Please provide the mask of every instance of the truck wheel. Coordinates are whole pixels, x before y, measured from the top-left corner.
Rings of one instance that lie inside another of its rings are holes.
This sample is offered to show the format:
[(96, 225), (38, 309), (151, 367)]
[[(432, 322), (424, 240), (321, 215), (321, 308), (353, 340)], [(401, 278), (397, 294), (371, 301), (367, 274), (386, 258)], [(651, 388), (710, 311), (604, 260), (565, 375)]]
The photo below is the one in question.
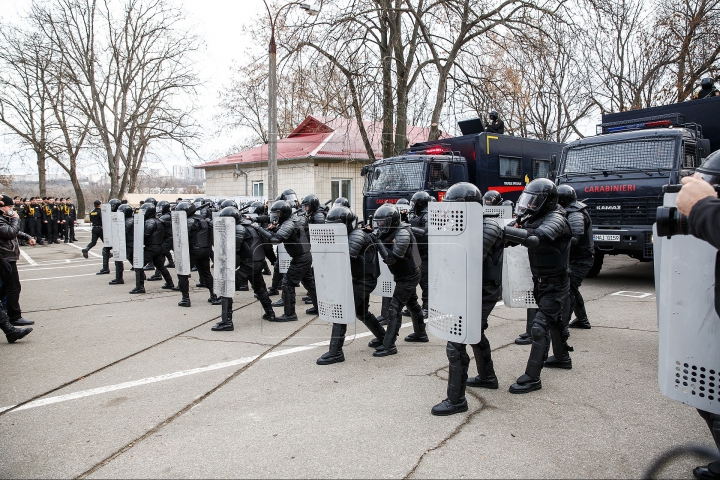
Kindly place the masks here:
[(597, 276), (600, 272), (602, 268), (604, 257), (604, 255), (602, 254), (595, 253), (594, 259), (594, 263), (585, 278), (593, 278)]

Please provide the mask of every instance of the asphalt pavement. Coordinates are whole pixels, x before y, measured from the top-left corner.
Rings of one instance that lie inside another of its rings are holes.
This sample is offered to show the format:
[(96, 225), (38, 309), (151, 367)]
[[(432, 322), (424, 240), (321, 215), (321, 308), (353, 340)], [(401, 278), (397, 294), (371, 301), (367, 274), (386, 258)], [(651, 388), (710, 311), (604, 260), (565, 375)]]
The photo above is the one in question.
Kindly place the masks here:
[[(367, 330), (359, 323), (349, 326), (344, 363), (319, 367), (314, 360), (326, 351), (331, 327), (314, 316), (301, 314), (298, 322), (279, 324), (261, 321), (262, 310), (250, 291), (235, 294), (234, 332), (213, 332), (209, 329), (220, 317), (220, 307), (208, 304), (208, 290), (193, 287), (198, 275), (191, 279), (191, 309), (178, 307), (179, 293), (160, 289), (162, 282), (146, 282), (146, 295), (128, 295), (134, 284), (133, 272), (125, 271), (125, 285), (109, 286), (112, 275), (95, 275), (101, 265), (101, 242), (86, 261), (79, 250), (90, 240), (88, 231), (78, 231), (79, 243), (22, 248), (27, 255), (19, 261), (23, 316), (36, 322), (33, 333), (15, 344), (0, 343), (0, 436), (0, 477), (9, 478), (317, 477), (324, 478), (639, 478), (657, 455), (675, 446), (690, 443), (714, 447), (706, 426), (694, 409), (661, 396), (657, 384), (657, 321), (652, 264), (621, 257), (607, 257), (601, 276), (587, 280), (582, 289), (593, 329), (571, 331), (573, 370), (543, 370), (543, 389), (526, 395), (509, 395), (508, 388), (524, 370), (529, 348), (512, 342), (525, 329), (525, 310), (496, 306), (487, 332), (500, 385), (498, 390), (468, 389), (469, 412), (448, 417), (430, 416), (431, 407), (446, 397), (447, 365), (444, 342), (432, 336), (429, 344), (406, 344), (401, 338), (411, 331), (407, 323), (400, 333), (397, 356), (373, 358)], [(684, 458), (672, 462), (661, 475), (687, 479), (700, 460)], [(379, 315), (380, 299), (375, 297), (370, 309)], [(469, 375), (477, 374), (473, 360)]]

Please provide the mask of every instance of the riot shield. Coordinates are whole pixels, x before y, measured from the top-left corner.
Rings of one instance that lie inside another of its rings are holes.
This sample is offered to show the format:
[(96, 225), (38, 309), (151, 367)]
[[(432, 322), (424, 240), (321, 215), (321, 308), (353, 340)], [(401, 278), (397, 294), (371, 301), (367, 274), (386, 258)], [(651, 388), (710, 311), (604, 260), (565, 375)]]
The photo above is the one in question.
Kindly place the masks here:
[(320, 319), (332, 323), (350, 324), (355, 322), (354, 299), (351, 272), (347, 228), (344, 224), (310, 224), (309, 230), (317, 297), (317, 301)]
[(285, 274), (283, 273), (287, 273), (290, 263), (292, 259), (285, 248), (284, 244), (280, 243), (277, 247), (277, 253), (279, 264), (279, 272)]
[(469, 202), (442, 202), (428, 204), (429, 310), (428, 330), (435, 336), (447, 341), (469, 344), (479, 343), (482, 337), (482, 307), (483, 223), (483, 209), (481, 204)]
[(490, 215), (494, 215), (499, 214), (499, 217), (502, 218), (512, 219), (513, 212), (511, 206), (497, 205), (493, 206), (489, 205), (483, 205), (484, 216)]
[(137, 269), (142, 269), (144, 266), (144, 225), (145, 221), (143, 212), (134, 214), (134, 235), (133, 258), (133, 267)]
[[(676, 235), (669, 239), (660, 236), (654, 231), (655, 263), (660, 263), (659, 274), (655, 276), (658, 311), (659, 349), (658, 379), (660, 391), (668, 397), (696, 408), (720, 415), (720, 349), (716, 348), (720, 341), (720, 321), (714, 307), (715, 261), (717, 250), (708, 243), (689, 235)], [(665, 194), (664, 206), (674, 206), (676, 194)]]
[(175, 254), (175, 266), (177, 275), (191, 275), (191, 270), (189, 251), (189, 240), (187, 228), (187, 215), (185, 211), (171, 211), (171, 217), (173, 240), (173, 250)]
[(505, 306), (513, 308), (537, 308), (534, 295), (534, 286), (529, 261), (527, 248), (518, 244), (517, 246), (505, 248), (503, 255), (503, 276), (502, 280), (503, 292), (503, 301)]
[(113, 247), (112, 229), (112, 225), (111, 215), (112, 213), (110, 204), (101, 204), (101, 218), (103, 229), (103, 241), (104, 247)]
[(236, 256), (235, 219), (231, 217), (221, 217), (217, 216), (213, 221), (214, 257), (214, 265), (213, 290), (216, 295), (229, 298), (233, 298), (235, 291), (235, 270)]
[(126, 249), (125, 226), (125, 217), (123, 212), (110, 212), (111, 224), (111, 230), (113, 246), (112, 254), (113, 256), (113, 260), (117, 262), (123, 262), (126, 258)]
[(380, 275), (378, 278), (377, 285), (375, 289), (371, 294), (382, 297), (392, 297), (395, 286), (394, 277), (389, 268), (383, 261), (379, 261), (380, 269)]

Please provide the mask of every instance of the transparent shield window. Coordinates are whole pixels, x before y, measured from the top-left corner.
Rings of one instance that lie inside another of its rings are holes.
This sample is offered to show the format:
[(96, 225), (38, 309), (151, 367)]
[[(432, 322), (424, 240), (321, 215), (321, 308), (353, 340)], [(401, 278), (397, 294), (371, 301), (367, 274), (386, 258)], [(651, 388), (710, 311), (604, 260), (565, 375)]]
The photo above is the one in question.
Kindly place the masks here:
[(514, 157), (507, 157), (499, 156), (499, 173), (501, 177), (508, 177), (515, 178), (520, 177), (521, 173), (521, 162), (520, 158)]
[(416, 191), (423, 188), (424, 178), (424, 163), (420, 161), (408, 161), (401, 163), (395, 163), (377, 166), (369, 172), (367, 192), (402, 191)]
[(264, 186), (263, 182), (259, 181), (254, 181), (252, 184), (252, 195), (255, 197), (263, 197), (264, 195)]
[(333, 202), (339, 197), (343, 197), (347, 198), (352, 208), (352, 196), (351, 187), (352, 181), (349, 179), (337, 179), (335, 180), (331, 180), (331, 198)]
[(538, 178), (547, 178), (550, 172), (550, 160), (541, 160), (535, 159), (533, 165), (533, 179)]
[(648, 170), (667, 169), (672, 169), (675, 163), (677, 143), (675, 138), (654, 138), (619, 142), (583, 145), (572, 148), (567, 151), (562, 173), (580, 173), (596, 171), (614, 171), (626, 169)]

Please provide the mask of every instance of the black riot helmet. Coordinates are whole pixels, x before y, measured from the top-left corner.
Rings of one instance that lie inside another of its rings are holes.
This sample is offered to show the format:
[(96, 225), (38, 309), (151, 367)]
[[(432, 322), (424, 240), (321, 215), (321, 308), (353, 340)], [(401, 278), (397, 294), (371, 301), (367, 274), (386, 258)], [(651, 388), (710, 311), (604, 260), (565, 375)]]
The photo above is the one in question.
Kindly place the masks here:
[(715, 185), (720, 184), (720, 149), (707, 156), (701, 165), (696, 170), (695, 176), (704, 180), (711, 184)]
[(269, 214), (271, 223), (280, 224), (284, 222), (290, 218), (292, 214), (292, 209), (288, 202), (283, 200), (279, 200), (274, 203), (271, 208)]
[(483, 203), (482, 193), (476, 185), (466, 182), (461, 182), (453, 185), (448, 189), (442, 199), (443, 202), (472, 202)]
[(280, 195), (281, 199), (293, 203), (291, 204), (296, 204), (298, 200), (298, 197), (294, 190), (290, 189), (286, 189)]
[(496, 190), (488, 190), (483, 196), (483, 205), (494, 206), (500, 205), (503, 201), (501, 194)]
[(192, 203), (197, 207), (195, 208), (199, 208), (205, 203), (205, 199), (201, 197), (198, 197), (194, 199)]
[(498, 113), (494, 110), (489, 112), (489, 118), (492, 120), (497, 120), (499, 117)]
[(169, 202), (164, 200), (160, 200), (156, 206), (156, 208), (160, 213), (161, 214), (165, 214), (169, 213), (171, 208)]
[(415, 193), (412, 197), (410, 201), (410, 209), (414, 214), (419, 215), (422, 211), (426, 209), (428, 204), (432, 198), (426, 191), (422, 190)]
[(410, 208), (410, 203), (406, 198), (402, 198), (397, 200), (396, 204), (395, 204), (398, 210), (402, 213), (406, 213)]
[(558, 202), (558, 193), (556, 185), (548, 179), (544, 178), (534, 179), (534, 180), (527, 184), (523, 192), (518, 199), (516, 207), (516, 214), (520, 217), (522, 222), (531, 220), (545, 213), (555, 210)]
[(221, 202), (220, 201), (220, 206), (223, 210), (224, 209), (228, 207), (232, 207), (236, 208), (238, 207), (236, 202), (232, 199), (226, 199)]
[(119, 199), (117, 199), (113, 198), (108, 201), (109, 204), (112, 212), (117, 212), (118, 210), (118, 208), (121, 203)]
[(701, 88), (704, 90), (708, 90), (712, 89), (714, 84), (714, 80), (710, 77), (706, 77), (701, 80)]
[(146, 201), (140, 209), (138, 213), (143, 213), (144, 215), (145, 220), (147, 220), (155, 217), (156, 213), (156, 210), (155, 205), (150, 202)]
[(262, 202), (258, 201), (256, 201), (251, 204), (249, 209), (249, 213), (255, 213), (253, 214), (261, 215), (265, 213), (265, 206)]
[(347, 208), (350, 208), (350, 204), (347, 198), (345, 197), (339, 197), (334, 201), (333, 206), (343, 206)]
[(132, 218), (134, 211), (133, 207), (127, 204), (120, 204), (117, 211), (123, 213), (125, 218)]
[(301, 204), (305, 211), (311, 214), (317, 211), (319, 207), (320, 203), (318, 198), (313, 193), (304, 197)]
[(567, 184), (563, 184), (557, 187), (558, 204), (564, 208), (566, 208), (573, 203), (577, 201), (577, 195), (575, 189), (571, 185)]
[(193, 203), (181, 202), (183, 203), (180, 203), (176, 206), (175, 211), (185, 211), (187, 216), (188, 217), (192, 216), (197, 210), (197, 206)]
[(242, 217), (238, 209), (233, 206), (227, 206), (222, 209), (219, 214), (219, 217), (231, 217), (235, 219), (236, 225), (241, 223)]
[(154, 206), (156, 206), (158, 202), (157, 201), (156, 199), (152, 197), (148, 197), (144, 202), (145, 204), (150, 203)]
[(348, 234), (352, 231), (354, 226), (355, 216), (349, 208), (341, 206), (335, 206), (329, 211), (325, 221), (327, 223), (338, 223), (346, 225)]
[(510, 200), (503, 200), (501, 203), (502, 206), (510, 206), (514, 211), (514, 203)]
[(379, 236), (384, 236), (399, 227), (401, 222), (401, 216), (399, 211), (395, 205), (385, 203), (376, 210), (372, 220), (373, 230), (377, 232)]

